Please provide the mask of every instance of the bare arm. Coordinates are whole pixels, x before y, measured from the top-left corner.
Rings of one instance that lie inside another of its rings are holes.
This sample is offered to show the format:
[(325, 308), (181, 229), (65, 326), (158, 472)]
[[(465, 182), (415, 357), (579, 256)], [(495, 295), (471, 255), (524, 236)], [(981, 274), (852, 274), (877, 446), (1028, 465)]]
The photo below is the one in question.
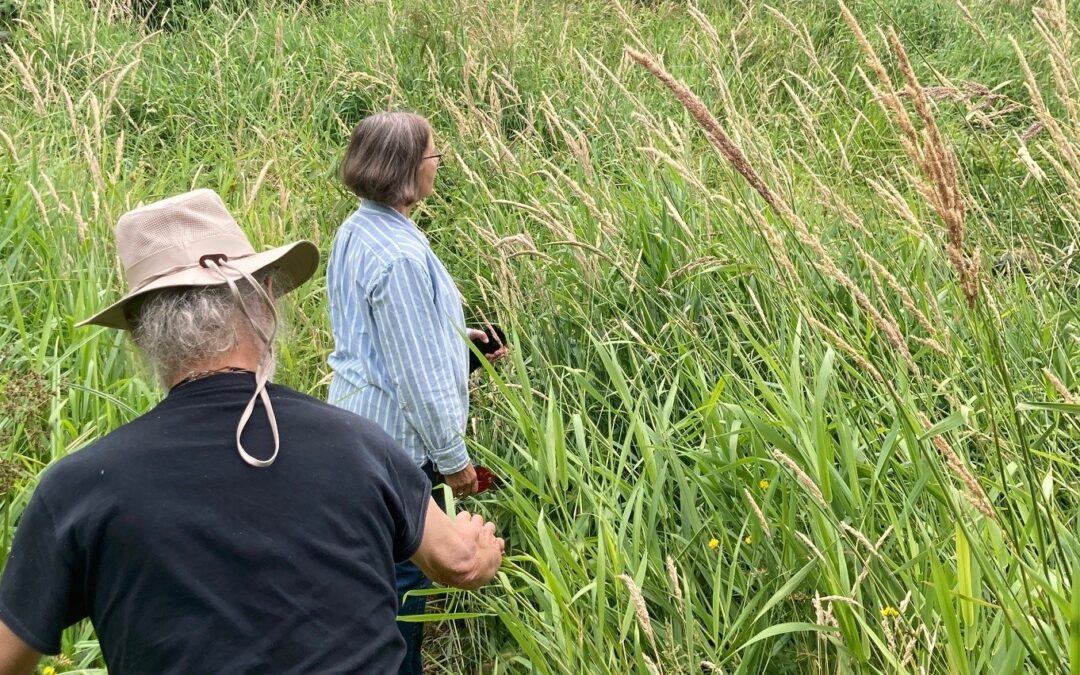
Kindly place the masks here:
[(474, 590), (489, 582), (496, 574), (500, 565), (504, 547), (503, 540), (495, 536), (494, 524), (485, 521), (481, 516), (460, 512), (452, 521), (432, 500), (428, 505), (423, 536), (419, 547), (411, 559), (429, 578), (437, 582), (464, 589)]
[(0, 675), (29, 675), (34, 672), (41, 655), (33, 649), (11, 631), (4, 623), (0, 620)]

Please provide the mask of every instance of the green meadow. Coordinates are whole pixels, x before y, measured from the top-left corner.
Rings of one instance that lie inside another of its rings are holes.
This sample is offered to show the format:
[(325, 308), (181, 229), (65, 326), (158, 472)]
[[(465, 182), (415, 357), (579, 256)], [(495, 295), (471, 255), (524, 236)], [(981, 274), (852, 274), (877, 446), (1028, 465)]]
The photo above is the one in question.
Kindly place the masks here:
[[(434, 673), (1080, 673), (1080, 77), (1080, 12), (1064, 0), (846, 0), (668, 0), (211, 1), (25, 0), (0, 3), (0, 351), (0, 562), (40, 474), (52, 463), (150, 408), (163, 395), (125, 335), (73, 325), (122, 291), (111, 230), (121, 212), (194, 186), (217, 189), (258, 247), (308, 237), (327, 255), (337, 226), (356, 204), (335, 173), (351, 128), (365, 115), (388, 109), (412, 109), (431, 118), (443, 157), (435, 193), (414, 215), (459, 283), (471, 321), (499, 323), (509, 334), (513, 355), (474, 380), (468, 439), (475, 458), (506, 478), (505, 488), (456, 504), (492, 518), (508, 541), (508, 556), (495, 583), (475, 594), (436, 590), (428, 630), (428, 660)], [(278, 381), (325, 397), (331, 341), (322, 273), (286, 301)], [(63, 654), (41, 664), (62, 672), (104, 668), (92, 628), (81, 624), (66, 632)]]

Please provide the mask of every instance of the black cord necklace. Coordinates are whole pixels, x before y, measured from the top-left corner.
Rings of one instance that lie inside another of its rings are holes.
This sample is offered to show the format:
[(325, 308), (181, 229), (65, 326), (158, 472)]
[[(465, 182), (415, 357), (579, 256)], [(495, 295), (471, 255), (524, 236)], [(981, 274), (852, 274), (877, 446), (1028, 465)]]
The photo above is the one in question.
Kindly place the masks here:
[(243, 373), (254, 374), (253, 370), (231, 366), (222, 368), (210, 370), (200, 371), (192, 373), (171, 387), (170, 391), (192, 382), (215, 374), (228, 373)]

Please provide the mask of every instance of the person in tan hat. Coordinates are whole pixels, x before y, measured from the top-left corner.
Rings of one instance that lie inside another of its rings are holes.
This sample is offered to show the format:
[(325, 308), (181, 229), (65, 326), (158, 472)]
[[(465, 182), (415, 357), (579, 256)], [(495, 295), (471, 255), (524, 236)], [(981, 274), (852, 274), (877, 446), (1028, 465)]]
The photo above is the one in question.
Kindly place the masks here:
[(318, 267), (318, 250), (306, 241), (256, 253), (216, 193), (204, 188), (138, 208), (120, 217), (115, 233), (129, 293), (84, 322), (128, 331), (169, 392), (156, 408), (47, 468), (22, 516), (0, 583), (0, 675), (32, 673), (42, 653), (58, 654), (62, 629), (88, 616), (93, 623), (110, 673), (308, 672), (386, 673), (398, 670), (405, 647), (396, 625), (395, 563), (411, 559), (436, 581), (473, 589), (493, 578), (504, 549), (491, 524), (464, 512), (452, 520), (432, 503), (428, 478), (385, 433), (361, 417), (271, 382), (277, 322), (274, 298), (304, 283)]

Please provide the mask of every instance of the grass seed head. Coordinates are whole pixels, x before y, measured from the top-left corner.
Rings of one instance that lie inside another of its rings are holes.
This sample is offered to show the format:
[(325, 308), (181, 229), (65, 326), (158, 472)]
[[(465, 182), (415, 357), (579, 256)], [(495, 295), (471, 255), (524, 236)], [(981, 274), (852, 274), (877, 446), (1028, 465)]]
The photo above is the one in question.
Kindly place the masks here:
[(766, 537), (772, 536), (768, 521), (749, 490), (745, 488), (743, 489), (744, 495), (756, 516), (763, 531)]
[(671, 583), (676, 600), (681, 605), (683, 597), (680, 580), (674, 561), (671, 556), (667, 556), (665, 560), (666, 569)]
[(1064, 402), (1070, 404), (1075, 404), (1080, 403), (1080, 399), (1078, 399), (1050, 369), (1044, 367), (1041, 371), (1061, 397)]
[(795, 475), (799, 481), (826, 512), (830, 510), (820, 490), (816, 484), (793, 459), (788, 456), (778, 449), (773, 449), (772, 453), (775, 458), (790, 469)]
[(651, 621), (646, 604), (640, 589), (632, 578), (629, 575), (623, 574), (618, 576), (627, 588), (635, 613), (639, 625), (647, 637), (654, 654), (657, 653), (655, 637)]
[[(989, 519), (996, 521), (996, 515), (984, 490), (966, 464), (940, 433), (932, 438), (932, 443), (941, 455), (950, 471), (966, 486), (965, 498), (981, 513)], [(926, 415), (920, 412), (919, 418), (927, 432), (933, 427)]]

